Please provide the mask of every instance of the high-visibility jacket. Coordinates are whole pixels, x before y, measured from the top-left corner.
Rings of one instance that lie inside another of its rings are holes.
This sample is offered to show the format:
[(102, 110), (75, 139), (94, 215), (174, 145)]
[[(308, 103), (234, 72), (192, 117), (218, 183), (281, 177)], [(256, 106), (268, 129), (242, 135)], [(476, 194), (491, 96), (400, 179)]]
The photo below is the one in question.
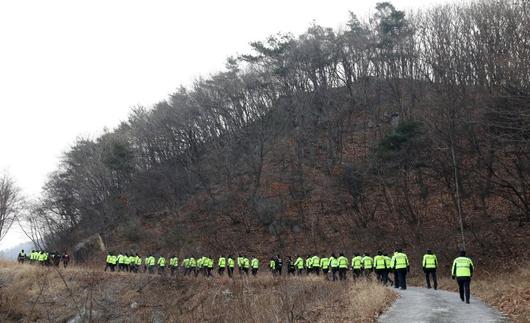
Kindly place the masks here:
[(154, 266), (156, 263), (155, 257), (153, 256), (151, 256), (147, 258), (147, 260), (146, 264), (149, 266)]
[(189, 267), (192, 268), (196, 268), (197, 264), (197, 263), (196, 259), (192, 257), (192, 258), (189, 259)]
[(170, 257), (169, 266), (172, 267), (177, 267), (178, 265), (178, 258), (176, 257), (172, 257), (171, 259)]
[(329, 265), (330, 263), (329, 258), (325, 257), (324, 257), (320, 259), (320, 264), (321, 268), (325, 270), (329, 269)]
[(135, 265), (136, 263), (136, 257), (131, 255), (130, 257), (129, 255), (129, 262), (130, 264)]
[(118, 262), (118, 264), (123, 264), (124, 262), (124, 258), (123, 258), (124, 256), (120, 254), (117, 256)]
[(358, 270), (362, 269), (362, 257), (360, 256), (355, 256), (352, 258), (351, 265), (354, 270)]
[(404, 253), (396, 252), (392, 258), (391, 263), (391, 268), (396, 269), (404, 269), (409, 267), (409, 261), (407, 255)]
[(46, 252), (44, 254), (44, 261), (47, 261), (49, 256), (49, 254), (50, 253)]
[(251, 267), (254, 269), (258, 269), (259, 267), (259, 260), (257, 258), (253, 258), (251, 262)]
[(38, 261), (43, 262), (46, 260), (46, 254), (43, 252), (39, 254), (39, 258)]
[(272, 270), (274, 270), (276, 266), (276, 264), (275, 260), (271, 259), (269, 263), (269, 268)]
[(237, 257), (237, 264), (238, 268), (243, 268), (243, 259), (245, 258), (241, 257)]
[(161, 267), (165, 267), (166, 261), (167, 260), (163, 257), (159, 257), (158, 262), (157, 260), (157, 265)]
[(302, 270), (304, 267), (304, 261), (302, 257), (298, 257), (295, 262), (294, 265), (297, 269)]
[(130, 263), (130, 256), (123, 256), (124, 261), (123, 259), (125, 265), (129, 265)]
[(233, 258), (228, 258), (227, 263), (228, 263), (228, 267), (233, 269), (235, 266), (235, 262)]
[(149, 257), (147, 255), (144, 259), (144, 264), (147, 265), (148, 265), (149, 261)]
[(117, 263), (117, 256), (113, 255), (110, 257), (110, 259), (109, 263), (113, 265), (116, 265)]
[(112, 255), (108, 254), (110, 255), (107, 255), (106, 259), (106, 263), (109, 264), (111, 263), (111, 259)]
[(387, 267), (385, 257), (382, 255), (376, 255), (373, 260), (374, 260), (374, 265), (375, 269), (379, 270), (382, 269), (386, 269)]
[(474, 267), (473, 263), (471, 259), (467, 257), (458, 257), (453, 261), (452, 270), (452, 276), (459, 277), (470, 277), (472, 276), (474, 271)]
[(224, 257), (220, 257), (218, 260), (218, 264), (219, 268), (225, 268), (226, 266), (226, 258)]
[(245, 269), (249, 269), (250, 267), (250, 262), (248, 258), (244, 257), (243, 260), (243, 266)]
[(305, 261), (305, 267), (311, 269), (313, 264), (312, 263), (312, 259), (313, 261), (312, 257), (308, 257)]
[(213, 259), (212, 259), (208, 257), (206, 259), (206, 264), (207, 268), (212, 269), (213, 269), (214, 265), (214, 263)]
[(387, 269), (391, 269), (391, 257), (385, 255), (384, 258), (385, 258), (385, 262)]
[(183, 261), (183, 264), (184, 268), (189, 268), (189, 258), (185, 258)]
[(339, 268), (343, 269), (348, 268), (348, 260), (347, 258), (343, 256), (339, 256), (338, 259), (337, 258)]
[(137, 256), (135, 258), (135, 264), (138, 266), (142, 265), (142, 261), (141, 257)]
[(201, 257), (197, 259), (197, 266), (198, 268), (202, 268), (203, 267), (204, 257)]
[(369, 256), (364, 256), (362, 259), (362, 261), (363, 269), (367, 269), (369, 270), (373, 268), (373, 258), (372, 258)]
[(330, 257), (330, 264), (332, 268), (333, 269), (334, 269), (338, 268), (339, 264), (337, 258), (334, 257)]
[(311, 262), (313, 267), (320, 268), (320, 258), (317, 256), (313, 256), (312, 258), (312, 262)]
[(422, 266), (423, 268), (428, 269), (433, 269), (437, 268), (438, 264), (436, 255), (432, 254), (425, 254), (423, 257)]

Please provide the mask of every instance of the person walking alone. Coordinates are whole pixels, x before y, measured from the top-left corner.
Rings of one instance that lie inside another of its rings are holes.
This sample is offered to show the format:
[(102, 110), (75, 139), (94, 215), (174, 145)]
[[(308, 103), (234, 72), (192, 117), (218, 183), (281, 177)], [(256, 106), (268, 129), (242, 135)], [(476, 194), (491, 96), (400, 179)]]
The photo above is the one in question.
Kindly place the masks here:
[(466, 251), (460, 251), (460, 256), (454, 259), (452, 267), (452, 278), (457, 280), (461, 300), (466, 302), (468, 305), (470, 302), (470, 286), (471, 278), (474, 272), (474, 266), (472, 260), (466, 256)]

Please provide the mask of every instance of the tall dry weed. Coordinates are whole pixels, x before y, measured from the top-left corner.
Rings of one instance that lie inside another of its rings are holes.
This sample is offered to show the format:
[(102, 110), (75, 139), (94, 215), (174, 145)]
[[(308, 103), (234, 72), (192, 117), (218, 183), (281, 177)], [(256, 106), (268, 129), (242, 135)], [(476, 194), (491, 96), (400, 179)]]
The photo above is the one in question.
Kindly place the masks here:
[(119, 321), (138, 322), (166, 321), (171, 322), (372, 322), (394, 297), (391, 291), (374, 282), (365, 280), (341, 282), (329, 282), (321, 276), (283, 277), (273, 277), (268, 273), (253, 277), (234, 278), (220, 277), (209, 279), (202, 277), (162, 277), (155, 275), (116, 273), (108, 273), (77, 267), (60, 270), (24, 265), (0, 264), (0, 281), (3, 285), (0, 300), (0, 321), (66, 321), (74, 317), (93, 322)]

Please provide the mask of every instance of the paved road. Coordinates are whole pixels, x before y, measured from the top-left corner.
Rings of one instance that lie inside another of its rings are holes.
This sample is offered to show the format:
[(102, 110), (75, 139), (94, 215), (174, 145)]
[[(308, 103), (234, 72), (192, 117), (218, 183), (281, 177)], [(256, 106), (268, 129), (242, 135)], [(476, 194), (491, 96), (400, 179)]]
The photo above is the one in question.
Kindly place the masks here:
[(472, 296), (470, 305), (461, 301), (457, 293), (439, 290), (435, 291), (430, 289), (410, 287), (403, 291), (399, 290), (400, 296), (390, 309), (379, 318), (379, 323), (409, 322), (422, 323), (433, 322), (437, 323), (448, 322), (464, 322), (468, 323), (475, 322), (508, 322), (509, 320), (500, 312), (490, 307)]

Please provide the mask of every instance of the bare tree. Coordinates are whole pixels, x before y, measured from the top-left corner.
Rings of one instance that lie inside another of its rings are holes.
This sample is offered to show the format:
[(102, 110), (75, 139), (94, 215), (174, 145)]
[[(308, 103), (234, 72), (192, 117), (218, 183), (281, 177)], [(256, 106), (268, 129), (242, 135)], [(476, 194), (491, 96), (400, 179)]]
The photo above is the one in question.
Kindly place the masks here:
[(14, 222), (21, 208), (22, 200), (20, 189), (16, 185), (15, 181), (8, 173), (4, 173), (0, 178), (0, 241), (4, 238)]

